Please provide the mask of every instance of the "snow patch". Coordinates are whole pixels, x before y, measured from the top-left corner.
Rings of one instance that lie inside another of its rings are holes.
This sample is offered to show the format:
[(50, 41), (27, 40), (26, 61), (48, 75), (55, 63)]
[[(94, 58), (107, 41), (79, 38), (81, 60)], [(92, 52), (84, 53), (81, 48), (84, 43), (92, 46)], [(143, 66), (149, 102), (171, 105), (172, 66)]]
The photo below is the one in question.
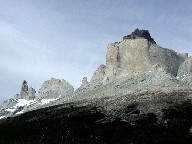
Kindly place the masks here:
[(21, 111), (15, 114), (16, 115), (24, 113), (24, 110)]
[(19, 99), (18, 102), (15, 107), (20, 106), (30, 105), (34, 103), (36, 103), (36, 101), (35, 100), (31, 100)]
[(14, 109), (9, 109), (11, 108), (7, 109), (4, 111), (14, 112), (16, 110)]
[(57, 99), (42, 99), (41, 102), (43, 104), (47, 104), (60, 98), (55, 98)]
[(0, 120), (1, 119), (5, 118), (5, 116), (0, 116)]

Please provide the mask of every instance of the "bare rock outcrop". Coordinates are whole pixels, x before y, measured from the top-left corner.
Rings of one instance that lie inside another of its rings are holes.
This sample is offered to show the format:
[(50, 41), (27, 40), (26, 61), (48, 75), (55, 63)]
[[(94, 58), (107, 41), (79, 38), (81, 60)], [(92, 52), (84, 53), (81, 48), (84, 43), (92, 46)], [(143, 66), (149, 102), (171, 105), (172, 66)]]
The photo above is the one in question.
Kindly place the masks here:
[(153, 71), (157, 66), (162, 68), (167, 72), (173, 75), (174, 76), (176, 76), (180, 65), (187, 59), (187, 56), (180, 55), (175, 52), (174, 51), (169, 49), (163, 48), (155, 44), (151, 44), (145, 39), (126, 39), (119, 43), (115, 43), (108, 45), (107, 52), (106, 65), (108, 66), (112, 66), (120, 68), (124, 70), (129, 74), (134, 73), (143, 73), (149, 71)]
[(90, 84), (87, 79), (87, 77), (84, 77), (82, 80), (81, 86), (75, 90), (74, 95), (75, 96), (77, 96), (83, 93), (86, 93), (89, 89), (90, 91)]
[(27, 82), (28, 81), (24, 80), (21, 87), (20, 95), (16, 95), (18, 96), (14, 98), (18, 99), (22, 99), (31, 100), (35, 99), (35, 93), (36, 93), (35, 89), (31, 87), (29, 89), (28, 86)]
[(73, 86), (68, 83), (67, 81), (53, 78), (52, 78), (49, 80), (45, 81), (39, 90), (37, 95), (36, 99), (43, 99), (43, 98), (47, 99), (51, 99), (62, 98), (69, 97), (73, 94), (74, 90)]

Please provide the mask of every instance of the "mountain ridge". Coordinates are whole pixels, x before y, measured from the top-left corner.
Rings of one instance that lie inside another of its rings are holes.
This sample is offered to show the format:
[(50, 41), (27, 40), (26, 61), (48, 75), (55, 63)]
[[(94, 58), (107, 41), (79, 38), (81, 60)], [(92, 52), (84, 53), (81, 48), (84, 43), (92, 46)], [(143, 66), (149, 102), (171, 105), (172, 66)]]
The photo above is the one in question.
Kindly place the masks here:
[[(108, 97), (120, 97), (134, 95), (139, 99), (138, 95), (144, 95), (147, 97), (151, 97), (150, 93), (155, 93), (158, 91), (168, 94), (178, 90), (188, 89), (189, 93), (191, 89), (192, 73), (192, 57), (189, 57), (187, 53), (181, 54), (169, 49), (160, 47), (151, 36), (147, 30), (141, 30), (137, 29), (129, 35), (124, 37), (122, 41), (109, 44), (107, 48), (106, 59), (106, 64), (100, 65), (94, 73), (90, 81), (88, 81), (86, 77), (83, 78), (81, 86), (74, 91), (74, 87), (66, 81), (53, 78), (49, 80), (45, 81), (37, 93), (32, 87), (28, 88), (27, 82), (24, 80), (22, 85), (20, 94), (17, 94), (14, 98), (4, 102), (0, 108), (0, 118), (15, 116), (14, 109), (18, 112), (18, 109), (23, 112), (44, 107), (51, 105), (56, 105), (62, 103), (72, 102), (82, 100), (96, 99)], [(34, 100), (31, 104), (20, 107), (14, 107), (19, 103), (19, 99)]]

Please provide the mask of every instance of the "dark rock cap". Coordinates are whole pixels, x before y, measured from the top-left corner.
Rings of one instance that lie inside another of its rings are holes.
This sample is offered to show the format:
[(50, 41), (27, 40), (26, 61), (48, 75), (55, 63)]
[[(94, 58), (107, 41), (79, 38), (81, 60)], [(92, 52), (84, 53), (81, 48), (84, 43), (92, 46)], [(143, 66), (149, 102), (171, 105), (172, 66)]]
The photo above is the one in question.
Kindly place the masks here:
[(147, 39), (150, 43), (155, 44), (156, 44), (156, 43), (152, 37), (151, 38), (150, 34), (148, 30), (140, 30), (137, 28), (138, 29), (134, 29), (136, 30), (129, 35), (123, 37), (123, 40), (128, 39), (133, 39), (142, 38)]

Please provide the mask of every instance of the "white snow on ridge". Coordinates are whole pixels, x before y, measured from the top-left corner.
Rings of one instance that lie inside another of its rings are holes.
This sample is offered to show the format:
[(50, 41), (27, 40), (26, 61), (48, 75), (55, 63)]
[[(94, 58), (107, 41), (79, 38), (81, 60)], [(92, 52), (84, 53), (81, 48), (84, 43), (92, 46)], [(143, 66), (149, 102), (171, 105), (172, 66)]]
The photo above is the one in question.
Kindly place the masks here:
[(21, 111), (16, 113), (15, 115), (21, 114), (25, 111), (23, 110)]
[(14, 109), (9, 108), (4, 111), (14, 112), (16, 110)]
[[(10, 107), (4, 110), (10, 113), (8, 114), (14, 113), (15, 111), (20, 109), (19, 107), (23, 107), (27, 106), (27, 107), (29, 106), (30, 108), (30, 104), (33, 108), (34, 107), (38, 108), (40, 106), (45, 105), (49, 103), (58, 100), (56, 99), (60, 99), (58, 98), (54, 99), (48, 99), (34, 100), (18, 99), (16, 105), (12, 107)], [(17, 115), (22, 114), (26, 112), (26, 108), (23, 109), (24, 108), (21, 108), (21, 110), (14, 114), (15, 115)], [(0, 120), (1, 119), (5, 118), (5, 116), (0, 116)]]
[(41, 102), (43, 104), (47, 104), (60, 98), (55, 98), (57, 99), (42, 99)]
[(19, 99), (18, 102), (15, 107), (20, 106), (30, 105), (31, 104), (36, 103), (36, 101), (35, 100), (31, 100)]
[(6, 116), (0, 116), (0, 119), (2, 119)]

